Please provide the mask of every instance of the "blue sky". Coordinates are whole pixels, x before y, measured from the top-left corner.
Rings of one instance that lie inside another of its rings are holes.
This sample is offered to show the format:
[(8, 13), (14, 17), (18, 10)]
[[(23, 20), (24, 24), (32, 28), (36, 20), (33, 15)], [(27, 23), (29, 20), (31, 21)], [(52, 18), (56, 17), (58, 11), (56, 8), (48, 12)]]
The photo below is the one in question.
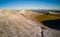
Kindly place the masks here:
[(0, 9), (10, 9), (14, 10), (21, 9), (53, 9), (60, 10), (60, 0), (0, 0)]

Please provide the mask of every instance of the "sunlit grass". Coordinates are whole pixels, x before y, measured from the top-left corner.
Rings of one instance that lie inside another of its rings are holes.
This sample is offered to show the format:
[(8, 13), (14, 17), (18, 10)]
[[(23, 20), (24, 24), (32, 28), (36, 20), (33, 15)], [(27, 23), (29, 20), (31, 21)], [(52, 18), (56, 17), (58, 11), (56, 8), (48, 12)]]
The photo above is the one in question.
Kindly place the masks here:
[(38, 14), (40, 15), (36, 15), (34, 18), (39, 22), (46, 20), (49, 20), (60, 19), (60, 17), (52, 15), (42, 15)]

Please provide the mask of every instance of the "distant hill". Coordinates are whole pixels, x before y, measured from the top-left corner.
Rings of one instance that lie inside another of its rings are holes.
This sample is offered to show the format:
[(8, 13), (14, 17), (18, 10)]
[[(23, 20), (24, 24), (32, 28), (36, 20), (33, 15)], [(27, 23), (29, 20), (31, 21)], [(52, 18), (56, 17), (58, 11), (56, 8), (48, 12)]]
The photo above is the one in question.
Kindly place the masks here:
[(40, 13), (43, 12), (41, 13), (47, 12), (51, 12), (49, 11), (54, 12), (52, 11), (56, 12), (60, 12), (60, 10), (30, 10), (32, 11)]

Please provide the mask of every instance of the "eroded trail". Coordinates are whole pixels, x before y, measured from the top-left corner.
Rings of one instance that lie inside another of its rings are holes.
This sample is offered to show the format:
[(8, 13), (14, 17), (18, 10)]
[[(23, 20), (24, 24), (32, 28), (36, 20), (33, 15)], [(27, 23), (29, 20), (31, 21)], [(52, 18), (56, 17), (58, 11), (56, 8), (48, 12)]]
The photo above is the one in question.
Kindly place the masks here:
[(12, 14), (12, 12), (10, 13), (11, 12), (5, 13), (1, 12), (0, 15), (0, 37), (41, 37), (41, 33), (40, 35), (41, 31), (39, 24), (38, 24), (35, 22), (29, 19), (28, 19), (22, 15), (18, 13), (13, 12)]

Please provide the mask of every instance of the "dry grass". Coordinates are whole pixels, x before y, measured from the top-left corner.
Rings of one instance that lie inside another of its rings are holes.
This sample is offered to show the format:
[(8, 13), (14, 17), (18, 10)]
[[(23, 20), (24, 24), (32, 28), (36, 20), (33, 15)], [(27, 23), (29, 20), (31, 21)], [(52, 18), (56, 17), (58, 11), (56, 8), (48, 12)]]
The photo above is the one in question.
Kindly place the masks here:
[(46, 20), (49, 20), (60, 19), (60, 17), (59, 16), (49, 15), (42, 15), (38, 14), (40, 15), (36, 15), (34, 18), (39, 22)]

